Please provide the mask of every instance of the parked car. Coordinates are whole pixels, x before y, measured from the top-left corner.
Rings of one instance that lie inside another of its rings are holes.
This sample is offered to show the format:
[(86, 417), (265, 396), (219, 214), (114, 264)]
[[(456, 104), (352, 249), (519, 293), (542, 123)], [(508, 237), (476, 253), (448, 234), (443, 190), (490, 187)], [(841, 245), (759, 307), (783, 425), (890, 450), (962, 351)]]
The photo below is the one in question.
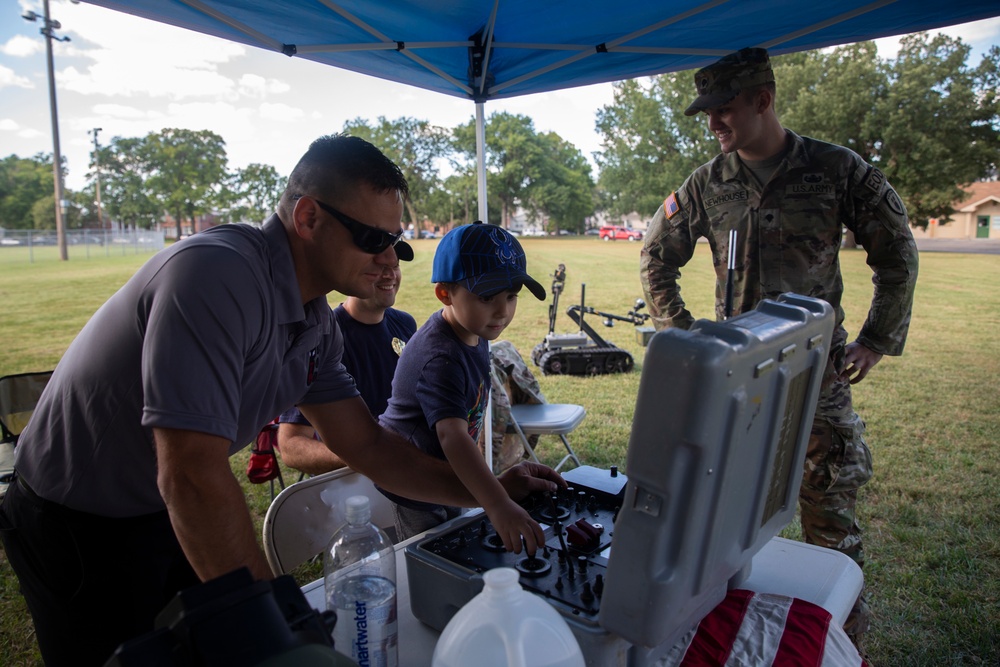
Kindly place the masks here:
[(631, 242), (641, 240), (643, 236), (641, 231), (622, 226), (602, 226), (599, 231), (599, 237), (605, 241), (616, 240), (627, 240)]
[(87, 235), (67, 234), (67, 243), (71, 245), (78, 245), (82, 244), (89, 245), (103, 245), (103, 238), (95, 235)]

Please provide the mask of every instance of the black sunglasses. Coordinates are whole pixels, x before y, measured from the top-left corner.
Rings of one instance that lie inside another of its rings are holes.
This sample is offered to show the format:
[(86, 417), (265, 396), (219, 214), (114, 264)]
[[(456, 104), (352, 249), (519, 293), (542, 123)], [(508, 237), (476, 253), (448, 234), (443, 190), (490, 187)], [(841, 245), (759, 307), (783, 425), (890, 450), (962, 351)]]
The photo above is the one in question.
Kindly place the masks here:
[(378, 254), (390, 247), (396, 246), (402, 237), (403, 231), (393, 234), (356, 220), (317, 199), (313, 199), (319, 207), (334, 217), (350, 232), (354, 244), (365, 253)]

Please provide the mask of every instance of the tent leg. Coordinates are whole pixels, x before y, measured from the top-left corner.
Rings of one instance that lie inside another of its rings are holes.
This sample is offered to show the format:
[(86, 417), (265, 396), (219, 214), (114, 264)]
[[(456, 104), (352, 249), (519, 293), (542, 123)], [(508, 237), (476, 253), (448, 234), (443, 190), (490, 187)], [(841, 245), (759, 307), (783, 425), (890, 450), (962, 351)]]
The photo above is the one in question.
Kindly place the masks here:
[(475, 106), (476, 112), (476, 130), (477, 164), (478, 202), (478, 219), (485, 223), (489, 222), (488, 216), (487, 199), (486, 169), (485, 162), (485, 135), (484, 102), (476, 102)]

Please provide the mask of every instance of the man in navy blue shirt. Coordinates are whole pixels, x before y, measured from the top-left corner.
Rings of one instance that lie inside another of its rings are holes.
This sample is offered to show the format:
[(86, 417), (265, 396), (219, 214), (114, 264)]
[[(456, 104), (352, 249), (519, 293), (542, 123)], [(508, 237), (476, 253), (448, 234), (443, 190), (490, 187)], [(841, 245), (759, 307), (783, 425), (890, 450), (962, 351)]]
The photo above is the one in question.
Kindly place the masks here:
[[(344, 337), (345, 346), (342, 362), (354, 379), (360, 393), (373, 417), (377, 418), (385, 409), (391, 394), (391, 384), (397, 361), (404, 345), (416, 331), (416, 322), (410, 314), (392, 307), (401, 284), (401, 269), (398, 262), (384, 265), (373, 296), (365, 298), (350, 296), (333, 311)], [(319, 474), (347, 466), (343, 460), (320, 442), (313, 427), (297, 408), (293, 408), (280, 415), (278, 433), (278, 447), (283, 462), (290, 467), (312, 475)]]

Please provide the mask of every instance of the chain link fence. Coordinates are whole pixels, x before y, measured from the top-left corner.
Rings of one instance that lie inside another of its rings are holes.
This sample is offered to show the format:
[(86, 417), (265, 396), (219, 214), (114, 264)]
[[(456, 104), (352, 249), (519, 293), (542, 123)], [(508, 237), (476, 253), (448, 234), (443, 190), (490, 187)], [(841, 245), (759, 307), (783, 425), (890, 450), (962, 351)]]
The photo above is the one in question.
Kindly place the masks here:
[[(70, 230), (65, 233), (68, 259), (86, 259), (139, 254), (152, 254), (164, 248), (164, 234), (162, 230)], [(0, 263), (12, 263), (60, 260), (57, 236), (54, 231), (22, 230), (0, 230)]]

